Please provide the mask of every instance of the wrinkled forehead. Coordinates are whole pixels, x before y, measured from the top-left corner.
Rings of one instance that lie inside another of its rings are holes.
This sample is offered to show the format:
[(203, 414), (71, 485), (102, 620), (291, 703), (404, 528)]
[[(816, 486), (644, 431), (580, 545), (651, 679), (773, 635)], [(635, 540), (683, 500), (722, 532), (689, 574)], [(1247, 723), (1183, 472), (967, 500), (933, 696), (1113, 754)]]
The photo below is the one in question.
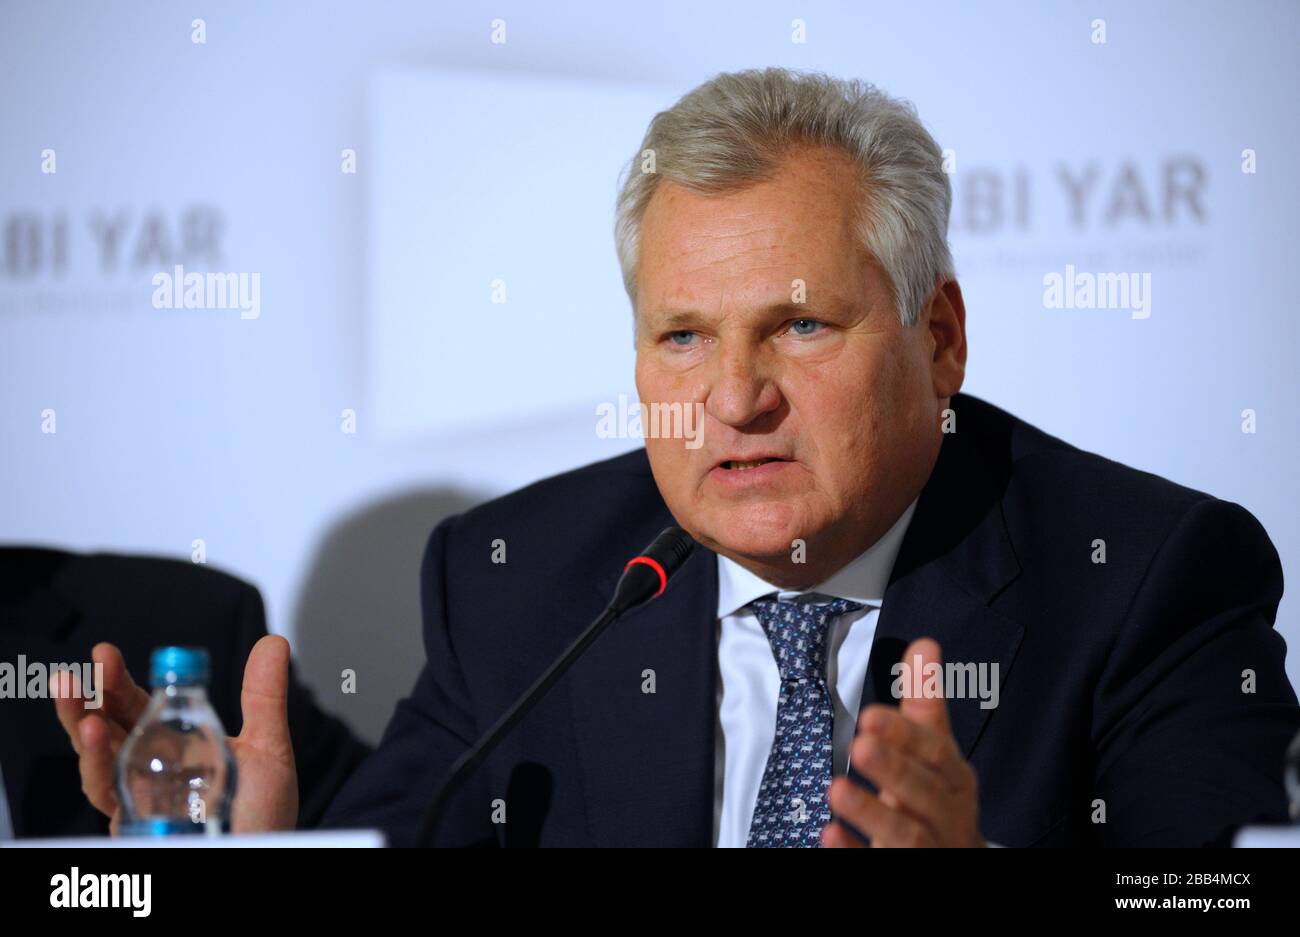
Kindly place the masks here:
[(850, 295), (863, 284), (865, 256), (860, 237), (860, 192), (851, 162), (817, 156), (789, 161), (771, 179), (721, 193), (703, 193), (663, 179), (651, 199), (641, 221), (637, 271), (637, 312), (653, 313), (666, 309), (709, 309), (764, 306), (793, 301), (799, 293), (827, 293), (833, 288)]
[(636, 319), (638, 328), (686, 329), (740, 319), (756, 324), (773, 316), (846, 319), (882, 300), (888, 290), (884, 275), (850, 231), (837, 238), (828, 238), (825, 229), (792, 232), (779, 224), (770, 228), (748, 227), (727, 236), (701, 228), (687, 229), (685, 225), (664, 240), (651, 242), (637, 282)]

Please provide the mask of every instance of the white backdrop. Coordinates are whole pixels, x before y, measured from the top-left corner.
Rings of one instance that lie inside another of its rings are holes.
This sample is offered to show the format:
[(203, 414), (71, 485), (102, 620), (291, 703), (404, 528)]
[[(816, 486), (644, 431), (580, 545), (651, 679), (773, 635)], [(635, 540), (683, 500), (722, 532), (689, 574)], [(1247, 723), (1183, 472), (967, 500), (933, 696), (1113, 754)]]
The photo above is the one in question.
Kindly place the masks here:
[[(208, 561), (261, 587), (273, 630), (290, 636), (323, 703), (373, 737), (419, 665), (416, 569), (424, 536), (439, 516), (548, 474), (636, 446), (595, 436), (595, 404), (632, 391), (629, 311), (619, 283), (611, 232), (617, 176), (655, 110), (718, 71), (777, 64), (863, 78), (911, 100), (954, 162), (953, 248), (968, 307), (971, 354), (968, 389), (1081, 446), (1243, 504), (1265, 523), (1291, 575), (1300, 553), (1296, 496), (1300, 325), (1289, 305), (1297, 194), (1297, 3), (834, 4), (473, 4), (205, 4), (197, 11), (167, 3), (97, 4), (14, 2), (0, 14), (0, 432), (0, 540), (188, 557), (200, 538)], [(260, 275), (260, 316), (243, 320), (237, 310), (154, 309), (150, 277), (174, 266)], [(1043, 275), (1077, 270), (1150, 274), (1150, 317), (1123, 310), (1045, 309)], [(1296, 643), (1296, 599), (1286, 596), (1280, 630)], [(356, 668), (362, 693), (339, 694), (339, 668)], [(1245, 409), (1256, 412), (1257, 432), (1241, 432)], [(493, 18), (505, 21), (505, 43), (492, 42)], [(206, 42), (194, 43), (193, 17), (203, 16)], [(344, 150), (354, 150), (356, 173), (343, 172)], [(1243, 172), (1243, 150), (1254, 151), (1256, 172)]]

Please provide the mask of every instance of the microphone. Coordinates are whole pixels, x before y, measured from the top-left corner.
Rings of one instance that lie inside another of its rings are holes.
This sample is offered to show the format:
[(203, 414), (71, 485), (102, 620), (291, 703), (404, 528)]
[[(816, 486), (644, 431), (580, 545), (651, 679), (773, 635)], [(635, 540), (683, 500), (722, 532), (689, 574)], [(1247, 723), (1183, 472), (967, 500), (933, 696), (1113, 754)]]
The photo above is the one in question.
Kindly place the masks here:
[(681, 528), (669, 527), (664, 530), (637, 556), (628, 561), (607, 609), (614, 611), (615, 615), (621, 614), (662, 593), (666, 587), (668, 579), (682, 566), (693, 550), (695, 543)]
[(458, 758), (425, 810), (417, 840), (417, 846), (429, 846), (451, 796), (497, 745), (549, 690), (607, 627), (623, 614), (662, 594), (669, 580), (687, 560), (696, 544), (681, 528), (669, 527), (662, 531), (642, 552), (628, 561), (611, 599), (604, 610), (570, 646), (467, 752)]

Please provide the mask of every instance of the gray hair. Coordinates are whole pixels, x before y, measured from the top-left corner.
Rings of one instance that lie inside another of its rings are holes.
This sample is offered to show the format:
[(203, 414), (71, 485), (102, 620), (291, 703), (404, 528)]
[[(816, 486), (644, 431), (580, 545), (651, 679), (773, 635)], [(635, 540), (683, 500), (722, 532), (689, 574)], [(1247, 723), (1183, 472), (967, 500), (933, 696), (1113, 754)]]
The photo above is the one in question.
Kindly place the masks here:
[[(952, 190), (940, 148), (919, 120), (914, 106), (859, 80), (839, 80), (825, 75), (769, 68), (721, 74), (683, 96), (673, 107), (653, 117), (638, 153), (625, 168), (616, 210), (615, 239), (625, 287), (634, 304), (641, 219), (661, 177), (702, 193), (719, 193), (763, 181), (777, 173), (782, 155), (794, 144), (814, 144), (841, 148), (855, 161), (861, 180), (858, 226), (860, 243), (888, 275), (901, 323), (914, 324), (935, 286), (955, 276), (947, 235)], [(647, 150), (653, 155), (654, 171), (643, 170)]]

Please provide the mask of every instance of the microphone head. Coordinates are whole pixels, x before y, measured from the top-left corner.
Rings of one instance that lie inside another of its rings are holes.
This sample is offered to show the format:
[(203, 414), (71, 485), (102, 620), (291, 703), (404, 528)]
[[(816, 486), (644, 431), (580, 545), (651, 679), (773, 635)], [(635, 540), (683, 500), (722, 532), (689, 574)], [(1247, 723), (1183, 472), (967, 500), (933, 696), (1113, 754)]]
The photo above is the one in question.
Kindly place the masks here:
[(695, 541), (679, 527), (671, 526), (662, 530), (642, 552), (641, 556), (656, 560), (663, 568), (667, 577), (671, 577), (685, 562), (696, 545)]
[(662, 593), (666, 587), (668, 579), (677, 572), (689, 557), (695, 546), (695, 541), (679, 528), (674, 526), (666, 528), (639, 554), (627, 562), (610, 604), (610, 609), (617, 613), (622, 613)]

